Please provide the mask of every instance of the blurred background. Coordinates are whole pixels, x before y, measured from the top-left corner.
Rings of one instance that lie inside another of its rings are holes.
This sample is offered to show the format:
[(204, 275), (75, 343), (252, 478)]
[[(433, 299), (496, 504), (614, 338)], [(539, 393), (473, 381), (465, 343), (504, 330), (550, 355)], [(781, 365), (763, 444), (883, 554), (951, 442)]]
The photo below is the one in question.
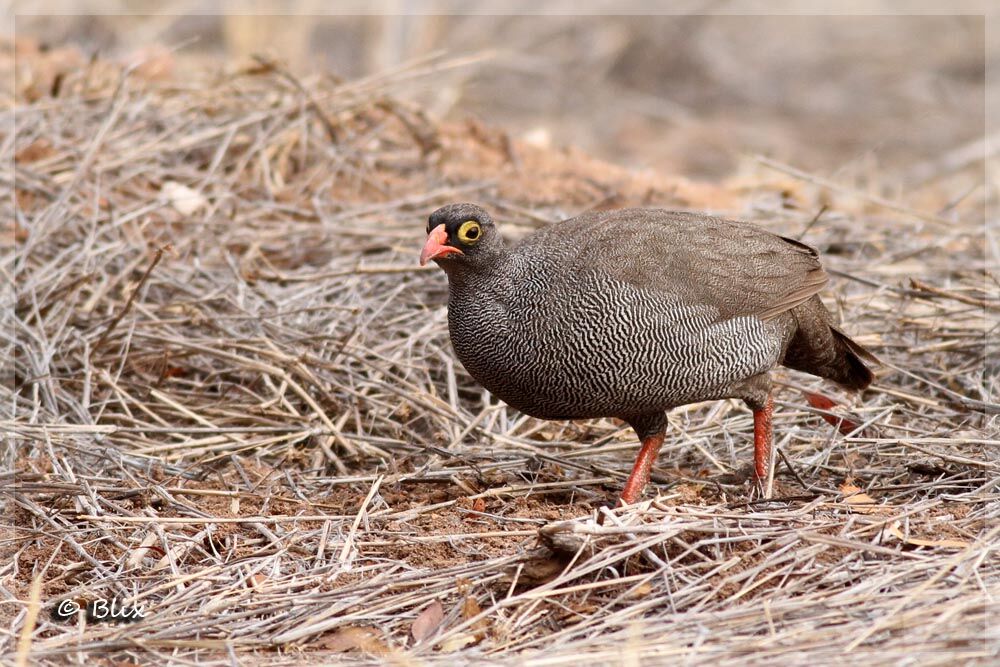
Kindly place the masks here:
[[(840, 182), (896, 197), (982, 160), (984, 137), (994, 153), (998, 142), (986, 132), (987, 90), (995, 94), (1000, 49), (985, 42), (985, 18), (973, 15), (740, 16), (697, 13), (725, 11), (729, 3), (691, 3), (689, 15), (448, 15), (449, 3), (392, 2), (368, 6), (380, 15), (324, 15), (324, 3), (299, 1), (279, 6), (258, 1), (238, 4), (242, 15), (224, 14), (236, 6), (172, 1), (157, 5), (158, 16), (60, 14), (54, 5), (51, 15), (16, 16), (16, 50), (75, 48), (82, 58), (94, 53), (124, 61), (145, 59), (148, 66), (169, 69), (246, 62), (254, 52), (278, 58), (303, 75), (322, 71), (350, 79), (405, 66), (440, 53), (466, 64), (443, 68), (432, 77), (421, 77), (399, 91), (440, 119), (474, 119), (509, 130), (513, 137), (544, 145), (574, 146), (615, 163), (713, 181), (741, 175), (759, 153)], [(865, 12), (894, 11), (894, 3), (868, 2)], [(132, 2), (102, 4), (108, 12), (134, 10)], [(536, 3), (511, 3), (505, 9), (533, 11)], [(591, 3), (588, 10), (615, 9), (616, 3)], [(281, 8), (297, 13), (267, 15)]]

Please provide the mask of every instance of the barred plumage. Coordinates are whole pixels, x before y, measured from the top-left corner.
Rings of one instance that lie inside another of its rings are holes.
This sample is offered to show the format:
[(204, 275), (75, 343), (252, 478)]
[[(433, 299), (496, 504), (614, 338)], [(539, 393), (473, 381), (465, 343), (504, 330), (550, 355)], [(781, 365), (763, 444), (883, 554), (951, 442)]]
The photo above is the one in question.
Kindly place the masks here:
[(768, 370), (781, 363), (831, 379), (850, 388), (864, 388), (873, 377), (860, 358), (874, 358), (831, 325), (828, 312), (815, 294), (828, 282), (813, 248), (779, 237), (752, 225), (692, 214), (638, 209), (589, 214), (542, 228), (512, 247), (505, 246), (488, 213), (471, 203), (442, 207), (430, 217), (423, 260), (436, 259), (449, 276), (449, 331), (456, 353), (470, 374), (495, 395), (526, 414), (547, 419), (618, 417), (627, 420), (644, 440), (663, 433), (666, 409), (693, 402), (731, 397), (743, 399), (757, 412), (769, 406)]
[[(744, 316), (720, 321), (716, 310), (706, 306), (686, 305), (668, 295), (650, 294), (593, 271), (565, 277), (557, 286), (542, 278), (537, 290), (505, 290), (501, 302), (494, 272), (476, 274), (460, 285), (452, 284), (449, 302), (449, 329), (456, 354), (470, 374), (496, 396), (525, 413), (542, 418), (553, 419), (640, 415), (710, 398), (730, 396), (734, 383), (766, 372), (781, 359), (782, 324)], [(546, 306), (552, 290), (566, 295), (555, 309)], [(514, 272), (515, 285), (521, 276)]]

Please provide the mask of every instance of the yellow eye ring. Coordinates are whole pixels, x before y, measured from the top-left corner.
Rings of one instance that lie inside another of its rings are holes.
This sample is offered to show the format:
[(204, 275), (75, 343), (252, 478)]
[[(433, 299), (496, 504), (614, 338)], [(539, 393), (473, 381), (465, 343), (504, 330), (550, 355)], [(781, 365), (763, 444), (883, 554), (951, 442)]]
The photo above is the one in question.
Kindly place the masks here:
[(458, 230), (458, 237), (461, 242), (468, 244), (474, 244), (479, 240), (482, 234), (481, 225), (476, 221), (470, 220), (463, 223)]

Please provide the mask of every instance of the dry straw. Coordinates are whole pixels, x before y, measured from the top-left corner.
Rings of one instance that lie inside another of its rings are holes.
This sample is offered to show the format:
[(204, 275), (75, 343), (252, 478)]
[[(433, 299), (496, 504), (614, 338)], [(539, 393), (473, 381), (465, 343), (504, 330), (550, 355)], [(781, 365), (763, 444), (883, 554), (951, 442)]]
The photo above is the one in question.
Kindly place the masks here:
[[(107, 655), (125, 663), (297, 663), (326, 657), (405, 664), (753, 664), (947, 664), (985, 662), (996, 656), (998, 482), (996, 376), (984, 363), (984, 342), (995, 331), (999, 302), (982, 260), (981, 189), (947, 207), (913, 216), (911, 207), (799, 172), (768, 160), (749, 194), (637, 176), (575, 156), (522, 146), (477, 124), (439, 125), (389, 96), (394, 85), (424, 80), (451, 63), (430, 60), (365, 81), (301, 78), (266, 60), (240, 71), (156, 83), (97, 60), (47, 79), (43, 54), (19, 63), (50, 89), (18, 89), (15, 132), (3, 138), (4, 183), (16, 183), (16, 207), (4, 213), (6, 239), (19, 245), (2, 260), (4, 280), (16, 280), (15, 301), (4, 303), (5, 383), (6, 500), (3, 653), (44, 665)], [(654, 479), (659, 497), (595, 521), (628, 472), (636, 442), (619, 422), (546, 423), (524, 418), (485, 397), (454, 360), (447, 339), (444, 276), (415, 266), (427, 212), (451, 200), (476, 200), (495, 210), (511, 233), (591, 207), (635, 204), (703, 208), (716, 196), (760, 204), (744, 214), (819, 247), (838, 279), (827, 297), (849, 331), (886, 361), (875, 387), (855, 402), (807, 376), (782, 373), (775, 428), (780, 448), (775, 501), (755, 501), (738, 473), (750, 456), (752, 417), (737, 403), (719, 402), (677, 409)], [(146, 619), (128, 626), (53, 620), (54, 601), (111, 597), (145, 606)], [(803, 390), (827, 394), (838, 406), (806, 401)], [(28, 595), (35, 579), (42, 581), (40, 614)]]

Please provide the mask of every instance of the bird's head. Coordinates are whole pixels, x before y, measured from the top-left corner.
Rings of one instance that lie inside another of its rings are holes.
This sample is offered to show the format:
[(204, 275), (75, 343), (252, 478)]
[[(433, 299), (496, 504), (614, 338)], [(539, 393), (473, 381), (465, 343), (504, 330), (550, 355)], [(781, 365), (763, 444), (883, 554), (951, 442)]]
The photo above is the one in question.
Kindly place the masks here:
[(431, 260), (437, 261), (446, 272), (460, 267), (473, 269), (487, 265), (503, 248), (503, 241), (490, 215), (481, 207), (468, 203), (447, 205), (434, 211), (429, 217), (427, 225), (428, 236), (420, 256), (420, 264), (424, 265)]

